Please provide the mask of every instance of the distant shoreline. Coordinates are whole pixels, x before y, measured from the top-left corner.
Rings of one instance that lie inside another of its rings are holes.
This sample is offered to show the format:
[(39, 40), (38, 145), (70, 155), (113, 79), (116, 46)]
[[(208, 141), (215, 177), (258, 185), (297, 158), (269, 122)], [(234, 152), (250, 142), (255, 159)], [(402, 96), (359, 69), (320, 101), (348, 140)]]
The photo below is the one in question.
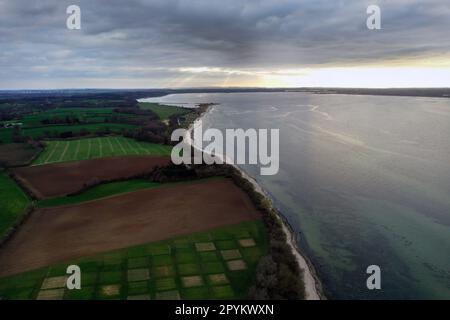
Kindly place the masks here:
[(6, 102), (10, 99), (26, 96), (30, 98), (70, 97), (82, 94), (95, 96), (121, 94), (133, 99), (153, 98), (174, 94), (201, 93), (253, 93), (264, 92), (269, 93), (292, 92), (318, 94), (368, 95), (379, 96), (397, 96), (439, 98), (450, 98), (450, 88), (341, 88), (323, 87), (283, 88), (235, 88), (185, 88), (173, 89), (167, 88), (145, 89), (49, 89), (41, 90), (37, 89), (29, 90), (0, 90), (0, 102)]

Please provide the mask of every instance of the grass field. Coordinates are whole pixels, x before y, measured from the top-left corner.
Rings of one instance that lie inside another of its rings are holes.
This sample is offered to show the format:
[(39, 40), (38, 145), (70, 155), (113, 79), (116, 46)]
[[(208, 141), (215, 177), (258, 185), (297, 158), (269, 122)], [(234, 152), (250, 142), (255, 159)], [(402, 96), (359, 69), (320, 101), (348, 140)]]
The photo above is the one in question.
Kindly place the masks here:
[(9, 228), (13, 226), (16, 221), (25, 211), (30, 204), (30, 200), (15, 182), (8, 177), (7, 174), (0, 170), (0, 236), (2, 236)]
[(142, 189), (160, 187), (161, 185), (160, 183), (156, 183), (145, 179), (133, 179), (131, 180), (107, 183), (96, 186), (80, 194), (73, 196), (68, 196), (49, 199), (38, 201), (37, 206), (41, 208), (46, 207), (60, 206), (65, 205), (76, 204), (84, 202), (98, 199), (114, 195), (135, 191)]
[(171, 147), (162, 145), (136, 141), (132, 139), (116, 136), (110, 137), (100, 137), (74, 140), (48, 141), (48, 146), (35, 161), (32, 165), (39, 165), (58, 162), (75, 161), (112, 156), (135, 155), (170, 155), (171, 151)]
[(23, 123), (24, 128), (35, 127), (39, 127), (43, 125), (41, 121), (45, 119), (63, 119), (66, 117), (77, 117), (80, 121), (87, 122), (103, 122), (105, 118), (113, 114), (114, 111), (113, 108), (59, 108), (51, 110), (34, 114), (28, 115), (19, 121)]
[[(268, 252), (268, 244), (267, 233), (262, 222), (258, 220), (175, 238), (160, 242), (132, 247), (29, 272), (14, 276), (0, 279), (0, 299), (124, 299), (234, 299), (245, 298), (248, 288), (254, 283), (255, 269), (260, 258)], [(81, 290), (65, 290), (65, 274), (67, 266), (76, 263), (81, 269)]]
[(147, 109), (152, 111), (156, 113), (160, 118), (162, 120), (168, 119), (170, 116), (175, 115), (182, 115), (190, 112), (190, 110), (186, 108), (182, 108), (174, 106), (168, 106), (162, 105), (155, 103), (139, 103), (139, 106), (143, 109)]
[(3, 143), (11, 143), (12, 141), (12, 137), (13, 129), (7, 128), (1, 128), (0, 131), (0, 144)]
[(135, 125), (127, 124), (105, 123), (97, 123), (93, 124), (67, 125), (53, 125), (38, 127), (28, 128), (22, 129), (22, 135), (27, 136), (33, 137), (35, 139), (41, 139), (46, 137), (45, 132), (57, 135), (66, 132), (70, 131), (74, 133), (78, 133), (84, 130), (91, 132), (96, 132), (103, 131), (107, 129), (111, 131), (116, 133), (120, 133), (124, 130), (131, 129), (136, 127)]
[[(42, 208), (77, 204), (88, 201), (90, 201), (112, 196), (144, 189), (155, 188), (186, 183), (194, 183), (197, 181), (187, 181), (168, 183), (158, 183), (150, 181), (146, 179), (129, 179), (131, 180), (113, 182), (102, 184), (89, 189), (86, 191), (74, 196), (67, 196), (49, 199), (40, 200), (36, 203), (38, 208)], [(200, 182), (223, 179), (223, 177), (210, 177), (212, 178), (201, 179)]]

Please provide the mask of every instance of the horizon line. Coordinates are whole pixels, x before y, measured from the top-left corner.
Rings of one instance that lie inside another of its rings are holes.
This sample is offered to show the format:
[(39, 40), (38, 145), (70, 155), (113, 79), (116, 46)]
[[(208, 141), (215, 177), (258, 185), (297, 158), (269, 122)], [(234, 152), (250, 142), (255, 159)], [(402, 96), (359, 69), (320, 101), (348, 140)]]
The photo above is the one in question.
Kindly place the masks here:
[(283, 90), (312, 90), (316, 89), (327, 90), (418, 90), (416, 89), (425, 90), (443, 90), (447, 89), (450, 90), (450, 87), (323, 87), (319, 86), (315, 87), (280, 87), (238, 86), (223, 87), (215, 86), (208, 86), (204, 87), (200, 86), (198, 87), (170, 87), (138, 88), (140, 87), (132, 88), (109, 88), (95, 87), (73, 88), (68, 87), (64, 88), (26, 88), (4, 89), (0, 89), (0, 92), (15, 91), (66, 91), (70, 90), (74, 91), (79, 90), (106, 90), (115, 91), (126, 90), (130, 91), (137, 90), (213, 90)]

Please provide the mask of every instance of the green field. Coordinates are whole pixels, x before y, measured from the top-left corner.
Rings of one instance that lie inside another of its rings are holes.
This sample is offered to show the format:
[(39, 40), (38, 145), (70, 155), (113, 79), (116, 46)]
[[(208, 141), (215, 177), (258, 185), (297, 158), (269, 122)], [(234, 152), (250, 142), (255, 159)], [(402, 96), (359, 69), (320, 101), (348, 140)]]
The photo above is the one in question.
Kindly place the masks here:
[(37, 206), (41, 208), (67, 205), (80, 203), (107, 197), (114, 195), (135, 191), (143, 189), (160, 187), (162, 184), (150, 181), (146, 179), (132, 179), (132, 180), (113, 182), (102, 184), (89, 189), (86, 191), (80, 194), (72, 196), (67, 196), (42, 200), (38, 201)]
[(11, 143), (12, 141), (12, 137), (13, 129), (7, 128), (1, 128), (0, 131), (0, 143)]
[(71, 131), (73, 134), (80, 133), (82, 130), (86, 130), (92, 133), (95, 133), (101, 131), (109, 130), (116, 133), (120, 133), (124, 130), (132, 129), (138, 127), (130, 124), (103, 123), (96, 123), (94, 124), (66, 125), (52, 125), (39, 127), (27, 128), (21, 130), (22, 135), (31, 137), (35, 139), (42, 139), (46, 137), (46, 132), (53, 134), (58, 135), (62, 133)]
[[(256, 265), (260, 258), (268, 252), (268, 244), (267, 233), (262, 222), (258, 220), (175, 238), (164, 241), (127, 248), (29, 272), (14, 276), (0, 279), (0, 299), (35, 299), (39, 298), (66, 299), (194, 299), (236, 299), (245, 298), (249, 287), (254, 283)], [(76, 263), (81, 269), (81, 290), (66, 290), (64, 277), (67, 266)], [(234, 270), (237, 264), (241, 270)]]
[(223, 179), (223, 177), (213, 177), (209, 178), (205, 178), (200, 180), (192, 180), (167, 183), (159, 183), (150, 181), (146, 179), (132, 179), (124, 181), (120, 181), (105, 183), (91, 188), (79, 194), (71, 196), (66, 196), (41, 200), (37, 201), (36, 205), (40, 208), (62, 206), (82, 203), (112, 196), (131, 192), (143, 189), (160, 188), (158, 187), (172, 186), (178, 184), (193, 184), (199, 182), (203, 182), (207, 180), (212, 180)]
[(17, 121), (23, 124), (24, 128), (35, 127), (39, 127), (43, 125), (42, 122), (45, 119), (63, 119), (66, 117), (74, 117), (78, 118), (81, 122), (103, 122), (107, 118), (112, 115), (114, 111), (113, 108), (59, 108), (51, 110), (25, 116), (23, 119)]
[(171, 147), (163, 145), (140, 142), (130, 139), (118, 136), (102, 137), (73, 140), (47, 141), (47, 147), (34, 162), (33, 165), (39, 165), (60, 162), (75, 161), (112, 156), (135, 155), (170, 155), (171, 151)]
[(174, 106), (170, 106), (162, 105), (155, 103), (139, 103), (139, 106), (143, 109), (151, 110), (157, 114), (161, 120), (169, 119), (170, 116), (175, 115), (182, 115), (191, 112), (191, 110), (184, 108)]
[(25, 211), (30, 204), (30, 200), (15, 182), (8, 177), (7, 174), (0, 170), (0, 237), (10, 228), (12, 227), (17, 220)]

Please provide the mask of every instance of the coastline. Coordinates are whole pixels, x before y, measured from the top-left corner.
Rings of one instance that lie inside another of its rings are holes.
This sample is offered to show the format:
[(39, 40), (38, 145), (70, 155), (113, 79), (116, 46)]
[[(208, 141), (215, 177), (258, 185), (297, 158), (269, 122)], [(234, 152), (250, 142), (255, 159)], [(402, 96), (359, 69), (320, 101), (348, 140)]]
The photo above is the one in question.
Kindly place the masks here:
[(287, 240), (287, 244), (290, 246), (291, 250), (295, 257), (299, 266), (303, 271), (303, 279), (305, 287), (305, 300), (324, 300), (325, 298), (320, 280), (312, 264), (299, 247), (292, 229), (280, 211), (274, 206), (271, 198), (263, 188), (258, 183), (256, 179), (249, 175), (243, 170), (236, 165), (232, 164), (242, 175), (242, 176), (254, 186), (255, 190), (265, 197), (270, 203), (272, 207), (277, 213), (277, 217), (280, 221)]
[[(223, 158), (224, 163), (232, 166), (241, 173), (242, 177), (251, 183), (257, 192), (270, 202), (270, 206), (274, 209), (281, 224), (285, 235), (287, 243), (296, 259), (298, 265), (301, 270), (303, 270), (303, 280), (305, 288), (305, 300), (321, 300), (326, 299), (325, 295), (323, 294), (322, 285), (312, 264), (306, 256), (300, 249), (291, 227), (278, 209), (274, 206), (271, 198), (268, 194), (259, 184), (256, 179), (249, 175), (242, 169), (236, 165), (228, 162)], [(203, 152), (203, 150), (199, 150), (194, 144), (192, 140), (192, 133), (196, 124), (209, 112), (214, 105), (210, 105), (188, 126), (187, 135), (183, 138), (194, 148)]]

